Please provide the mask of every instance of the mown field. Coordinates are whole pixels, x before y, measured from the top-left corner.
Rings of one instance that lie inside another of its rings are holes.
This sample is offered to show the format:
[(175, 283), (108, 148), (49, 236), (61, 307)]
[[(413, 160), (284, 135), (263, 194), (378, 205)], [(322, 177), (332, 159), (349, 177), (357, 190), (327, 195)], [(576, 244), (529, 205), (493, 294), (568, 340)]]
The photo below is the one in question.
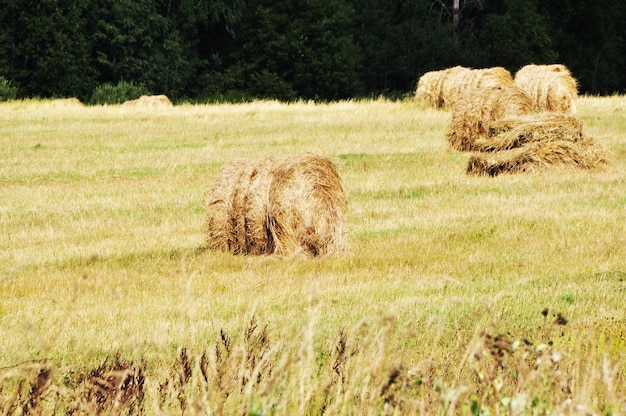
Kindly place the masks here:
[[(445, 136), (451, 113), (421, 107), (412, 101), (371, 100), (328, 104), (259, 102), (249, 104), (152, 108), (112, 106), (86, 107), (65, 102), (23, 101), (0, 103), (0, 414), (545, 414), (626, 414), (626, 97), (582, 97), (576, 106), (586, 134), (606, 146), (612, 156), (612, 168), (599, 171), (556, 170), (544, 173), (475, 177), (464, 174), (470, 153), (449, 150)], [(295, 154), (309, 151), (332, 159), (341, 177), (349, 201), (349, 251), (322, 258), (248, 257), (205, 251), (205, 196), (222, 164), (232, 158)]]

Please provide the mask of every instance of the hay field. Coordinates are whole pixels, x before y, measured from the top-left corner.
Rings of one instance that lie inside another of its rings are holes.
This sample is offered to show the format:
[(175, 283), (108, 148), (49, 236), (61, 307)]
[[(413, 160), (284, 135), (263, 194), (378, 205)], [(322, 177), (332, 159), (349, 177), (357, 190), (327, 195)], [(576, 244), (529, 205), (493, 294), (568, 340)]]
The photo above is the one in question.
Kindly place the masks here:
[[(420, 108), (415, 102), (361, 101), (325, 104), (260, 102), (235, 105), (151, 107), (57, 105), (43, 100), (0, 103), (0, 411), (60, 413), (78, 409), (91, 413), (216, 414), (435, 414), (540, 412), (625, 414), (626, 393), (626, 96), (579, 98), (576, 116), (583, 122), (585, 134), (604, 144), (613, 155), (612, 169), (601, 172), (578, 171), (475, 177), (464, 174), (470, 154), (449, 150), (446, 135), (451, 112)], [(348, 198), (348, 253), (319, 258), (242, 256), (204, 250), (206, 212), (202, 202), (222, 165), (231, 159), (289, 155), (307, 152), (329, 157), (336, 165)]]

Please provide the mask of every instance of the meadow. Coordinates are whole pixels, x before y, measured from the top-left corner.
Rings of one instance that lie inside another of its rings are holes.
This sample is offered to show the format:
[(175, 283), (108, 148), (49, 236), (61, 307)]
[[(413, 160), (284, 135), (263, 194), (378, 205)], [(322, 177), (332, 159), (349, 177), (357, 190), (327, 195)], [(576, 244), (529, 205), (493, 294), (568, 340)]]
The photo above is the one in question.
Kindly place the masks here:
[[(61, 101), (29, 100), (0, 103), (0, 414), (502, 414), (626, 414), (626, 96), (581, 97), (576, 107), (586, 134), (606, 146), (613, 156), (610, 170), (557, 170), (540, 173), (477, 177), (464, 174), (470, 153), (450, 150), (445, 135), (451, 113), (422, 107), (412, 100), (390, 101), (384, 99), (327, 103), (262, 101), (243, 104), (185, 105), (162, 107), (84, 106)], [(222, 164), (234, 158), (307, 153), (325, 156), (335, 162), (348, 198), (348, 252), (320, 258), (233, 255), (205, 250), (205, 196)]]

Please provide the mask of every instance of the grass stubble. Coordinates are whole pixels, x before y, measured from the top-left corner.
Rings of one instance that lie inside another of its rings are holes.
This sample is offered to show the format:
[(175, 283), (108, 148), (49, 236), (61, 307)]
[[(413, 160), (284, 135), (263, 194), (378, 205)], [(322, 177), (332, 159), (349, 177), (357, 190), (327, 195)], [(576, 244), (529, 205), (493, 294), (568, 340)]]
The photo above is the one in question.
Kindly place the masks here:
[[(19, 101), (0, 104), (0, 301), (0, 414), (69, 414), (235, 414), (621, 414), (625, 413), (626, 313), (622, 303), (626, 286), (626, 141), (626, 99), (615, 97), (582, 97), (576, 105), (586, 133), (605, 145), (613, 156), (610, 170), (592, 172), (566, 171), (490, 178), (465, 176), (468, 155), (447, 149), (445, 134), (451, 113), (422, 108), (410, 101), (358, 101), (327, 104), (258, 102), (248, 104), (157, 108), (61, 106), (47, 101)], [(336, 164), (349, 200), (349, 252), (319, 259), (236, 256), (204, 250), (205, 212), (202, 201), (221, 165), (234, 158), (304, 153), (326, 155)]]

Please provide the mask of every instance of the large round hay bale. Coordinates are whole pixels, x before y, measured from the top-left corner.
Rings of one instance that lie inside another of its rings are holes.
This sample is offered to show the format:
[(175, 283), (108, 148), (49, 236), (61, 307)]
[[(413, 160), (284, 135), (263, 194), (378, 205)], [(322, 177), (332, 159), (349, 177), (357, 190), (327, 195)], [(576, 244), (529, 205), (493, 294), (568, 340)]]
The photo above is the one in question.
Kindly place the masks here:
[(474, 154), (469, 160), (466, 172), (470, 175), (485, 176), (495, 176), (502, 174), (545, 171), (551, 169), (593, 169), (604, 168), (610, 164), (609, 154), (605, 148), (589, 138), (575, 142), (566, 140), (544, 141), (536, 141), (514, 149), (495, 152), (483, 152)]
[(450, 147), (456, 150), (465, 151), (478, 150), (477, 141), (481, 142), (480, 146), (484, 146), (484, 141), (489, 138), (489, 134), (492, 124), (498, 120), (531, 114), (534, 110), (532, 102), (525, 92), (513, 85), (507, 86), (488, 87), (477, 89), (467, 90), (459, 100), (453, 110), (451, 122), (446, 133)]
[(455, 106), (469, 94), (475, 94), (479, 90), (496, 88), (497, 87), (510, 87), (514, 83), (513, 78), (509, 71), (501, 67), (492, 67), (494, 68), (472, 69), (466, 69), (462, 71), (457, 71), (451, 74), (446, 81), (445, 88), (446, 101), (448, 105)]
[(513, 85), (513, 78), (510, 72), (502, 67), (498, 67), (479, 69), (468, 68), (460, 66), (456, 66), (444, 70), (427, 72), (420, 77), (415, 94), (418, 101), (423, 102), (435, 108), (451, 107), (468, 91), (476, 89)]
[(284, 256), (296, 253), (303, 253), (314, 256), (328, 254), (344, 250), (346, 246), (347, 228), (347, 204), (344, 191), (334, 165), (330, 160), (316, 155), (307, 154), (289, 157), (271, 157), (255, 160), (237, 159), (225, 164), (220, 171), (207, 201), (207, 248), (238, 254), (276, 254)]
[(498, 120), (491, 123), (486, 139), (479, 139), (474, 144), (474, 149), (481, 151), (496, 151), (507, 150), (521, 146), (527, 143), (541, 141), (545, 142), (563, 140), (574, 142), (584, 140), (583, 123), (575, 117), (557, 113), (541, 113)]
[(450, 97), (451, 84), (448, 80), (454, 78), (458, 72), (470, 71), (470, 69), (459, 66), (436, 71), (431, 71), (424, 74), (419, 78), (415, 95), (418, 101), (426, 104), (438, 109), (445, 107), (449, 104), (446, 99)]
[(127, 106), (150, 107), (170, 107), (174, 105), (172, 103), (166, 95), (154, 95), (148, 96), (144, 95), (134, 100), (125, 101), (122, 105)]
[(327, 254), (344, 250), (346, 245), (347, 227), (347, 202), (340, 179), (332, 162), (328, 159), (309, 154), (285, 159), (275, 170), (269, 193), (269, 214), (270, 228), (277, 254), (286, 255), (300, 251), (314, 256)]
[(523, 67), (516, 73), (514, 81), (516, 85), (526, 91), (532, 99), (534, 104), (539, 111), (548, 111), (573, 114), (576, 110), (576, 101), (578, 94), (577, 85), (577, 81), (571, 74), (567, 67), (561, 64), (545, 65), (537, 65), (531, 64)]

